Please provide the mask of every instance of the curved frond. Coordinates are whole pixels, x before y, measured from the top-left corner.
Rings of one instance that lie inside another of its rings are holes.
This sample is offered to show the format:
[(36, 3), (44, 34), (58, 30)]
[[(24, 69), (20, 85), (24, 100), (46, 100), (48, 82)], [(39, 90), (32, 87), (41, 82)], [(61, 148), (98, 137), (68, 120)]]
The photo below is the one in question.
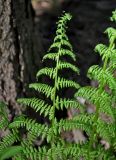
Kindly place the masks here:
[[(54, 42), (61, 41), (59, 40), (66, 39), (64, 40), (68, 41), (68, 36), (64, 33), (60, 34), (57, 34), (54, 39)], [(57, 33), (58, 33), (58, 32), (57, 31)]]
[(59, 56), (62, 56), (67, 55), (71, 57), (75, 62), (76, 58), (75, 54), (71, 51), (67, 49), (63, 49), (63, 47), (60, 51)]
[(59, 61), (58, 68), (59, 70), (66, 69), (70, 69), (75, 72), (79, 74), (79, 69), (77, 67), (70, 63), (66, 62)]
[(56, 101), (56, 105), (57, 103), (58, 109), (64, 110), (62, 109), (65, 108), (67, 109), (70, 108), (80, 108), (80, 111), (82, 107), (76, 100), (72, 99), (60, 98), (57, 96)]
[(11, 128), (18, 128), (25, 127), (27, 131), (33, 131), (33, 133), (34, 133), (38, 136), (42, 135), (43, 134), (47, 134), (48, 130), (48, 127), (45, 125), (39, 124), (34, 120), (27, 118), (25, 118), (21, 116), (21, 117), (16, 118), (9, 126)]
[(102, 120), (99, 118), (97, 122), (97, 127), (96, 125), (97, 129), (96, 127), (97, 132), (100, 136), (100, 137), (104, 139), (110, 143), (111, 143), (111, 139), (115, 138), (115, 124), (111, 123), (107, 123)]
[(110, 27), (106, 29), (105, 33), (109, 34), (108, 35), (108, 36), (110, 43), (116, 39), (116, 29), (115, 29), (111, 27)]
[(88, 76), (90, 79), (94, 79), (99, 81), (101, 83), (105, 85), (108, 85), (109, 86), (111, 90), (116, 90), (116, 80), (115, 79), (109, 71), (108, 69), (104, 70), (97, 65), (93, 65), (95, 66), (90, 67), (88, 71)]
[(60, 49), (58, 48), (62, 45), (61, 44), (60, 42), (54, 42), (50, 47), (48, 51), (49, 52), (53, 49), (55, 48)]
[[(114, 119), (113, 109), (112, 104), (112, 97), (110, 96), (104, 91), (101, 93), (100, 94), (99, 89), (90, 87), (88, 86), (89, 87), (84, 87), (80, 88), (76, 94), (75, 93), (75, 97), (81, 97), (85, 98), (85, 99), (93, 104), (97, 107), (99, 107), (99, 110), (102, 114), (103, 113), (107, 114), (113, 118)], [(99, 106), (98, 105), (99, 103)]]
[(116, 23), (116, 10), (112, 12), (112, 14), (111, 21), (115, 21)]
[[(32, 146), (29, 144), (25, 142), (22, 143), (23, 151), (24, 156), (25, 154), (26, 159), (37, 160), (39, 160), (38, 154), (39, 154), (38, 150), (33, 146)], [(39, 159), (42, 160), (42, 157)]]
[(52, 106), (46, 103), (44, 102), (46, 101), (36, 98), (21, 98), (17, 100), (17, 102), (27, 106), (28, 106), (32, 107), (37, 113), (39, 111), (41, 115), (42, 113), (46, 116), (48, 116), (50, 111), (52, 107)]
[(50, 98), (53, 90), (53, 88), (49, 85), (41, 83), (33, 83), (29, 85), (29, 89), (30, 88), (36, 89), (35, 90), (40, 92), (46, 95), (48, 99), (49, 96)]
[(103, 60), (106, 58), (112, 59), (111, 60), (115, 58), (116, 61), (116, 49), (109, 48), (105, 45), (101, 44), (99, 44), (95, 47), (95, 51), (98, 52), (99, 52), (99, 53), (102, 57)]
[(4, 149), (9, 147), (10, 146), (11, 146), (16, 142), (19, 140), (18, 132), (15, 130), (14, 129), (11, 133), (7, 133), (9, 134), (5, 136), (0, 143), (0, 153), (4, 152)]
[(43, 58), (43, 60), (47, 59), (51, 59), (56, 61), (57, 57), (57, 53), (50, 53), (46, 54)]
[(41, 69), (38, 71), (36, 76), (39, 77), (42, 75), (44, 75), (49, 76), (49, 77), (54, 79), (55, 75), (55, 69), (54, 68), (50, 68), (46, 67), (46, 68)]
[[(75, 54), (71, 51), (67, 49), (64, 49), (62, 48), (59, 53), (59, 56), (66, 56), (64, 55), (70, 56), (75, 62), (76, 60), (75, 56), (76, 58)], [(46, 54), (43, 58), (43, 60), (47, 59), (51, 59), (56, 61), (57, 59), (57, 57), (58, 53), (50, 53)]]
[(61, 87), (61, 89), (67, 87), (65, 88), (74, 87), (75, 89), (79, 89), (80, 88), (79, 84), (71, 80), (69, 80), (62, 78), (58, 77), (58, 82), (57, 87), (58, 91)]
[(81, 115), (75, 117), (69, 120), (60, 120), (60, 122), (58, 124), (59, 130), (58, 128), (59, 132), (59, 134), (62, 130), (67, 131), (74, 129), (81, 129), (87, 132), (87, 133), (91, 133), (90, 132), (92, 128), (91, 126), (93, 122), (94, 115), (92, 115), (90, 116), (81, 114)]

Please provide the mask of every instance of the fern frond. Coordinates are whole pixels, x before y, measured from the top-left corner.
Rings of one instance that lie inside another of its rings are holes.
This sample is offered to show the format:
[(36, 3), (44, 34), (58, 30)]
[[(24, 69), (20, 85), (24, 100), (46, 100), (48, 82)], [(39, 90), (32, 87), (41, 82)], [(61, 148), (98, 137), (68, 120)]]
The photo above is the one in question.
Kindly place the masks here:
[(99, 44), (95, 47), (95, 51), (98, 52), (100, 52), (98, 53), (102, 56), (102, 60), (104, 60), (106, 58), (113, 60), (111, 59), (115, 58), (116, 60), (116, 49), (109, 48), (105, 45), (101, 44)]
[(79, 84), (71, 80), (69, 80), (62, 78), (58, 77), (57, 89), (59, 89), (57, 90), (67, 87), (65, 88), (73, 87), (77, 89), (80, 88)]
[(50, 98), (53, 90), (53, 88), (49, 85), (41, 83), (33, 83), (29, 85), (29, 89), (30, 88), (36, 89), (35, 90), (40, 92), (46, 95), (47, 99), (49, 96)]
[(88, 133), (90, 133), (91, 129), (92, 129), (91, 126), (92, 125), (94, 116), (92, 115), (90, 116), (81, 114), (81, 115), (75, 117), (69, 120), (60, 120), (59, 124), (58, 122), (59, 130), (59, 134), (62, 130), (63, 128), (64, 131), (68, 131), (74, 129), (81, 129), (87, 132)]
[(66, 40), (64, 39), (63, 38), (61, 42), (54, 42), (50, 47), (48, 51), (49, 51), (55, 48), (59, 49), (59, 48), (61, 45), (67, 47), (72, 51), (72, 47), (70, 43)]
[[(70, 159), (77, 160), (77, 157), (79, 159), (83, 158), (84, 159), (88, 159), (88, 153), (87, 149), (88, 147), (88, 143), (87, 142), (84, 144), (69, 144), (65, 149), (65, 146), (62, 150), (62, 152), (67, 156), (65, 157), (70, 157)], [(95, 150), (94, 152), (93, 150), (90, 155), (90, 158), (91, 160), (95, 158), (96, 154)]]
[(4, 151), (5, 148), (9, 148), (8, 147), (13, 145), (15, 141), (16, 143), (19, 139), (18, 132), (15, 130), (13, 130), (13, 131), (4, 137), (0, 143), (0, 153)]
[[(5, 117), (4, 114), (2, 114), (0, 113), (1, 118), (0, 123), (0, 129), (6, 128), (7, 127), (9, 122), (8, 123), (8, 118)], [(2, 117), (2, 115), (3, 115), (3, 116)]]
[(116, 38), (116, 29), (115, 29), (111, 27), (110, 27), (106, 29), (105, 33), (109, 34), (108, 35), (109, 41), (111, 44)]
[(100, 134), (100, 137), (104, 139), (110, 143), (111, 143), (111, 139), (114, 138), (115, 138), (115, 124), (111, 123), (107, 123), (102, 120), (99, 118), (97, 122), (97, 124), (96, 128), (97, 126), (96, 130), (98, 134), (99, 136)]
[(31, 131), (30, 130), (34, 132), (32, 133), (34, 133), (38, 136), (42, 135), (43, 134), (47, 134), (48, 130), (48, 127), (45, 125), (39, 124), (34, 120), (27, 118), (23, 118), (25, 117), (21, 116), (17, 118), (8, 126), (11, 128), (16, 128), (25, 127), (27, 131)]
[(77, 67), (70, 63), (66, 62), (59, 61), (58, 66), (59, 71), (60, 70), (65, 69), (70, 69), (75, 72), (79, 74), (79, 69)]
[(61, 44), (60, 42), (54, 42), (50, 47), (48, 51), (49, 53), (52, 49), (56, 48), (59, 49), (59, 48)]
[[(59, 56), (63, 56), (67, 55), (71, 57), (74, 61), (76, 61), (75, 54), (71, 51), (67, 49), (63, 49), (63, 47), (60, 51)], [(43, 58), (43, 60), (47, 59), (51, 59), (56, 61), (57, 59), (57, 53), (50, 53), (46, 54)]]
[(46, 103), (44, 102), (46, 101), (36, 98), (21, 98), (17, 100), (17, 102), (27, 106), (28, 106), (32, 107), (37, 113), (39, 111), (41, 115), (42, 113), (46, 116), (48, 116), (51, 108), (52, 108), (52, 106)]
[(63, 56), (67, 55), (71, 57), (75, 62), (76, 58), (75, 54), (71, 51), (70, 50), (61, 48), (59, 55), (59, 56)]
[(39, 77), (42, 75), (44, 75), (48, 76), (53, 79), (54, 79), (55, 75), (55, 69), (54, 68), (50, 68), (46, 67), (47, 68), (44, 68), (38, 71), (36, 76)]
[[(86, 87), (84, 87), (80, 88), (76, 94), (75, 93), (75, 97), (82, 97), (86, 99), (88, 101), (96, 106), (96, 108), (99, 107), (99, 110), (102, 114), (103, 113), (107, 114), (113, 118), (114, 119), (113, 109), (112, 104), (112, 97), (108, 95), (109, 94), (104, 91), (101, 93), (100, 94), (99, 89), (91, 87), (92, 86), (88, 87), (90, 86)], [(99, 102), (99, 106), (98, 105)]]
[(112, 14), (111, 21), (115, 21), (116, 23), (116, 10), (112, 12)]
[(12, 157), (15, 159), (16, 160), (27, 160), (23, 153), (22, 151), (22, 153)]
[(69, 41), (68, 41), (64, 39), (62, 39), (61, 44), (62, 45), (66, 47), (70, 48), (71, 52), (73, 50), (72, 47), (72, 46)]
[(43, 58), (43, 60), (50, 59), (55, 60), (56, 62), (57, 58), (57, 53), (50, 53), (46, 54)]
[(59, 109), (63, 110), (63, 108), (69, 109), (67, 108), (79, 108), (81, 111), (82, 106), (76, 101), (73, 99), (59, 98), (57, 95), (56, 99), (56, 103), (58, 107), (57, 109)]
[(90, 67), (88, 71), (88, 78), (97, 80), (105, 86), (106, 85), (108, 85), (109, 86), (111, 90), (116, 90), (116, 80), (115, 79), (109, 71), (108, 69), (104, 70), (100, 67), (97, 65), (93, 65), (95, 66)]
[[(54, 39), (54, 42), (60, 41), (62, 39), (66, 39), (64, 40), (68, 41), (68, 36), (64, 33), (60, 34), (57, 34)], [(57, 33), (58, 33), (58, 32), (57, 31)]]
[[(25, 145), (24, 141), (22, 144), (23, 148), (23, 154), (25, 155), (26, 159), (37, 160), (39, 160), (38, 157), (38, 150), (34, 147), (30, 145), (27, 145), (27, 142)], [(40, 158), (40, 160), (43, 160), (41, 158)]]

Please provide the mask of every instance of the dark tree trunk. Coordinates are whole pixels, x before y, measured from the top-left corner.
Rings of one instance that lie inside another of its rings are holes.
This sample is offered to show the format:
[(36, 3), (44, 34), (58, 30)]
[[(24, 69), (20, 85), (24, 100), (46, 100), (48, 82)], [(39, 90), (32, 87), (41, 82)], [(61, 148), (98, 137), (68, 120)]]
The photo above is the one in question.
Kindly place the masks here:
[(30, 0), (0, 0), (0, 101), (2, 100), (6, 102), (11, 107), (9, 108), (13, 110), (17, 113), (16, 114), (20, 112), (20, 108), (16, 102), (17, 97), (23, 96), (28, 94), (25, 90), (26, 86), (30, 82), (34, 81), (35, 74), (37, 70), (37, 69), (42, 65), (37, 63), (40, 62), (40, 57), (41, 57), (40, 53), (42, 53), (42, 47), (39, 40), (40, 39), (36, 39), (32, 14), (31, 4)]

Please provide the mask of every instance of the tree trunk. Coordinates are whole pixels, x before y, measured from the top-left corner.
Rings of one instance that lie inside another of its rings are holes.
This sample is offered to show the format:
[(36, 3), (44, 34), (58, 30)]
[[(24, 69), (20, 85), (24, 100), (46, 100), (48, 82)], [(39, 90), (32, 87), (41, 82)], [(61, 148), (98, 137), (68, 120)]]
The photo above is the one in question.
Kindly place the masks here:
[[(16, 115), (20, 113), (20, 108), (16, 102), (17, 97), (25, 96), (28, 95), (27, 90), (25, 91), (26, 86), (30, 82), (34, 81), (35, 74), (37, 70), (41, 65), (40, 63), (39, 65), (41, 55), (38, 53), (42, 53), (42, 47), (39, 40), (36, 39), (32, 14), (31, 4), (30, 0), (0, 0), (0, 102), (1, 100), (6, 101), (12, 111), (15, 111)], [(39, 47), (39, 52), (38, 50)]]

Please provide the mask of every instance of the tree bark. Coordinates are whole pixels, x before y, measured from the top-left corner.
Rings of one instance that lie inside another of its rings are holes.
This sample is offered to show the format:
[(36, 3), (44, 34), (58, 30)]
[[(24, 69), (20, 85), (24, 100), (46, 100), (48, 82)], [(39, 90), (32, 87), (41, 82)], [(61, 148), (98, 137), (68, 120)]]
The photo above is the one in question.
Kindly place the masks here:
[(34, 81), (35, 74), (37, 70), (37, 69), (42, 65), (37, 63), (40, 62), (41, 56), (38, 52), (42, 53), (42, 47), (40, 41), (36, 39), (33, 20), (32, 13), (31, 4), (30, 0), (0, 0), (0, 101), (2, 100), (6, 102), (9, 106), (11, 110), (15, 111), (16, 115), (20, 113), (20, 108), (18, 104), (16, 102), (17, 97), (26, 96), (28, 95), (27, 91), (25, 91), (26, 86), (30, 82)]

